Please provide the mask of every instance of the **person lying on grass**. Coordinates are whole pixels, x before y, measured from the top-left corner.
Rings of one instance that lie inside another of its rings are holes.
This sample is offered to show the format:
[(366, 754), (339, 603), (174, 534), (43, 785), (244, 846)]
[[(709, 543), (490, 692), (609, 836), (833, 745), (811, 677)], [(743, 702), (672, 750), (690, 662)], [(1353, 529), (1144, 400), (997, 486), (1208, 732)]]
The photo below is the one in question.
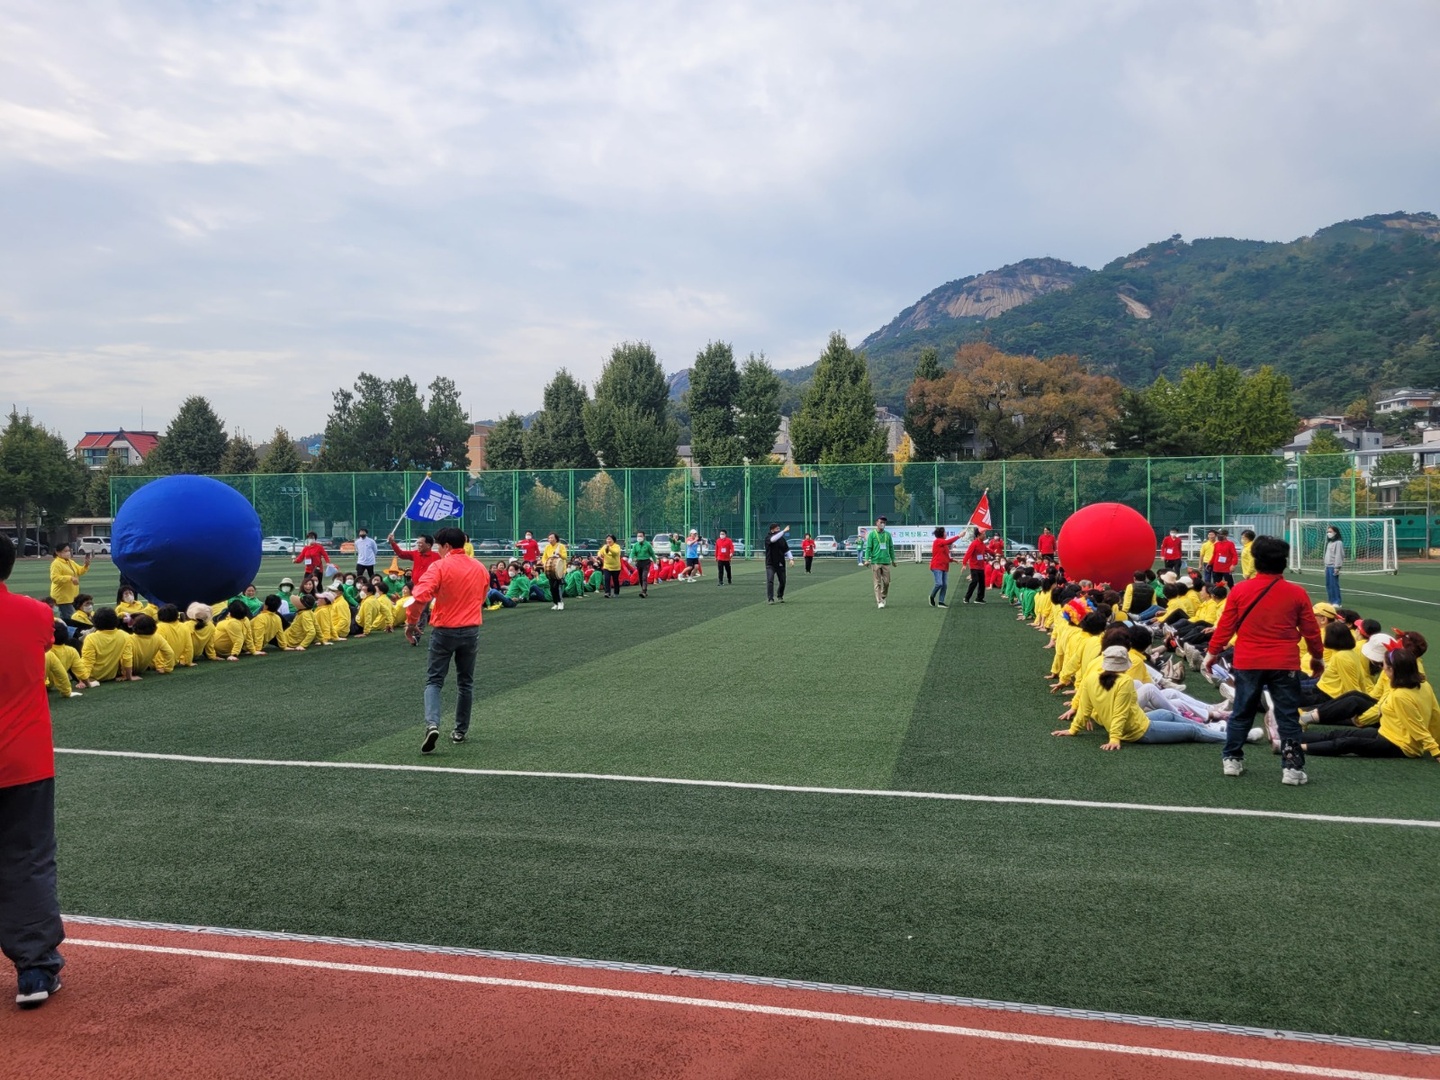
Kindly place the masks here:
[(1053, 730), (1052, 735), (1058, 737), (1076, 736), (1099, 725), (1108, 733), (1108, 739), (1100, 748), (1106, 751), (1118, 750), (1125, 743), (1225, 742), (1224, 724), (1209, 725), (1196, 723), (1168, 710), (1155, 710), (1147, 714), (1139, 707), (1133, 680), (1127, 675), (1133, 663), (1127, 647), (1116, 645), (1102, 651), (1100, 668), (1082, 681), (1074, 703), (1074, 718), (1069, 728)]

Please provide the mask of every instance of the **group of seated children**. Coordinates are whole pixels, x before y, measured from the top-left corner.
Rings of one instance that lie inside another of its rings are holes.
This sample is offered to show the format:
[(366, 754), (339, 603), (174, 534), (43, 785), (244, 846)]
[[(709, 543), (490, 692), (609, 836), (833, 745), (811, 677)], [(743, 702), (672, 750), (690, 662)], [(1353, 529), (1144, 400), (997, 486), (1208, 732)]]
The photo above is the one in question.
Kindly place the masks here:
[[(554, 603), (547, 575), (532, 561), (517, 559), (496, 561), (490, 568), (490, 589), (487, 599), (487, 609), (514, 608), (517, 604), (536, 601)], [(572, 556), (565, 565), (560, 594), (567, 599), (604, 591), (602, 556)], [(699, 566), (687, 567), (685, 559), (678, 555), (657, 555), (648, 570), (647, 584), (699, 578), (701, 571)], [(631, 586), (640, 584), (638, 567), (623, 553), (619, 557), (618, 586)]]

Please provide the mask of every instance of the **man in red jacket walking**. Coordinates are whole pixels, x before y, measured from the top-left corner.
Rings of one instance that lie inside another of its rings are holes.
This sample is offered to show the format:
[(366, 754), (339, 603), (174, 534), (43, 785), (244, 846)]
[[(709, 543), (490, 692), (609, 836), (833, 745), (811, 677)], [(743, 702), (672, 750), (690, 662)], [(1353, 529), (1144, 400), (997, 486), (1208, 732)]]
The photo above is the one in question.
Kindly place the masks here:
[(420, 752), (432, 753), (439, 738), (441, 692), (453, 658), (459, 694), (451, 740), (459, 744), (465, 740), (471, 720), (474, 672), (482, 614), (489, 587), (489, 575), (484, 565), (463, 552), (468, 537), (457, 527), (444, 527), (436, 532), (438, 550), (423, 574), (416, 575), (411, 604), (406, 613), (406, 638), (418, 645), (421, 615), (434, 599), (426, 683), (423, 700), (426, 729)]
[[(419, 585), (425, 573), (442, 558), (441, 554), (435, 550), (433, 537), (425, 533), (417, 537), (415, 550), (406, 550), (397, 542), (393, 532), (386, 537), (397, 559), (412, 562), (413, 566), (411, 577), (412, 593)], [(429, 613), (427, 607), (418, 615), (420, 631), (429, 625)], [(418, 637), (411, 641), (412, 645), (418, 645)]]
[(1234, 571), (1239, 561), (1239, 554), (1235, 544), (1230, 538), (1226, 529), (1219, 529), (1217, 536), (1217, 540), (1212, 551), (1212, 583), (1223, 583), (1234, 588)]
[(962, 563), (969, 572), (969, 582), (964, 599), (964, 604), (970, 604), (974, 595), (976, 603), (984, 604), (986, 587), (985, 572), (989, 556), (988, 548), (977, 529), (962, 558)]
[(1230, 593), (1223, 613), (1210, 639), (1209, 651), (1201, 668), (1208, 674), (1229, 639), (1235, 637), (1233, 672), (1236, 692), (1221, 758), (1224, 776), (1243, 775), (1243, 748), (1254, 717), (1268, 690), (1279, 735), (1283, 784), (1295, 786), (1307, 783), (1299, 715), (1301, 699), (1298, 643), (1303, 639), (1309, 652), (1312, 673), (1318, 677), (1324, 671), (1322, 640), (1307, 591), (1283, 577), (1290, 550), (1288, 542), (1264, 535), (1251, 546), (1257, 575), (1238, 584)]
[(18, 978), (16, 1000), (22, 1009), (40, 1006), (61, 987), (58, 973), (65, 963), (57, 949), (64, 936), (57, 891), (54, 801), (54, 757), (50, 715), (45, 690), (45, 653), (54, 640), (53, 618), (47, 605), (27, 597), (12, 595), (4, 584), (13, 569), (16, 553), (10, 538), (0, 535), (0, 949), (16, 968)]

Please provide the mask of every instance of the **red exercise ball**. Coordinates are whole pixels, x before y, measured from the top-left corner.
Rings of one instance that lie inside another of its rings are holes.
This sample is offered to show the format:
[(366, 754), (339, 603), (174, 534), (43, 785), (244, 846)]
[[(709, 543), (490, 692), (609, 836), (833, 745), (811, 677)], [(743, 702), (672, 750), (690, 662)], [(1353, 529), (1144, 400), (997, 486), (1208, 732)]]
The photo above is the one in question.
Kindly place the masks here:
[(1088, 505), (1074, 513), (1063, 523), (1057, 538), (1058, 558), (1070, 581), (1089, 580), (1098, 584), (1104, 582), (1121, 589), (1132, 580), (1135, 572), (1151, 568), (1156, 557), (1156, 534), (1143, 515), (1126, 505), (1108, 502)]

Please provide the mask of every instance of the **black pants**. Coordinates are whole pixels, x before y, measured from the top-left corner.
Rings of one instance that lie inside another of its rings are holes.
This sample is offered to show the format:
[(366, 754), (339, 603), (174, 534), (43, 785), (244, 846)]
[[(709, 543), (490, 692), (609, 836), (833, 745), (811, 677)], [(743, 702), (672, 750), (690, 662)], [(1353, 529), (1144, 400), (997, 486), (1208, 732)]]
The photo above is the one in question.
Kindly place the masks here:
[(368, 584), (374, 573), (374, 565), (357, 564), (356, 569), (356, 573), (357, 581), (363, 580)]
[(804, 558), (805, 571), (808, 575), (811, 571), (814, 557), (810, 555), (806, 555)]
[(964, 600), (968, 603), (978, 590), (977, 601), (984, 602), (986, 589), (985, 580), (985, 571), (981, 569), (973, 569), (969, 571), (970, 578)]
[(548, 578), (548, 582), (552, 603), (557, 604), (563, 602), (563, 579)]
[(605, 590), (605, 595), (610, 596), (613, 589), (613, 595), (617, 597), (620, 595), (620, 586), (621, 570), (602, 570)]
[(717, 585), (728, 583), (733, 584), (733, 579), (730, 560), (717, 560)]
[(637, 569), (639, 580), (640, 596), (648, 596), (648, 583), (649, 572), (651, 564), (650, 561), (637, 561), (635, 565)]
[(0, 949), (19, 971), (37, 967), (55, 974), (65, 963), (57, 948), (64, 938), (57, 891), (54, 797), (55, 782), (53, 778), (0, 789)]
[(767, 564), (766, 571), (767, 600), (783, 599), (785, 588), (787, 571), (783, 562), (780, 566)]
[(1377, 703), (1375, 698), (1360, 691), (1349, 691), (1339, 697), (1318, 704), (1315, 708), (1317, 715), (1316, 723), (1330, 725), (1350, 725), (1363, 713), (1371, 708)]
[(1323, 756), (1335, 756), (1349, 754), (1364, 757), (1397, 758), (1406, 756), (1400, 748), (1379, 734), (1378, 730), (1371, 728), (1361, 728), (1349, 730), (1342, 729), (1331, 732), (1308, 734), (1302, 738), (1308, 754)]
[(1183, 564), (1183, 560), (1177, 559), (1174, 560), (1166, 559), (1163, 564), (1164, 570), (1168, 572), (1174, 572), (1178, 574)]

